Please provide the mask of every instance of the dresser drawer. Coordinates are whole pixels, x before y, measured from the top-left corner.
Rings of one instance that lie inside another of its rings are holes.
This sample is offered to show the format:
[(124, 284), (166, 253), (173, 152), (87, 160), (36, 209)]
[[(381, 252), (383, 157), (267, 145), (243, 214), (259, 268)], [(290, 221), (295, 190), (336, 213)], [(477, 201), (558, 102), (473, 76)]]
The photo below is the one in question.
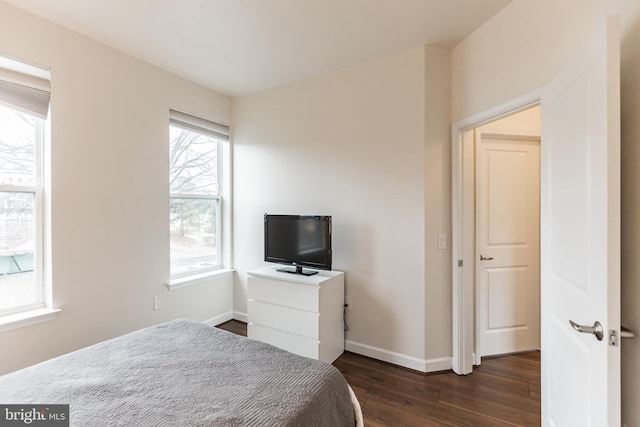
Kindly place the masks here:
[(266, 328), (250, 323), (248, 326), (248, 337), (254, 339), (265, 342), (280, 348), (305, 357), (319, 359), (320, 345), (319, 341), (297, 336)]
[(250, 300), (248, 302), (248, 317), (251, 323), (317, 340), (319, 339), (319, 324), (320, 318), (319, 314), (278, 305), (270, 304), (259, 301)]
[(248, 281), (248, 295), (249, 299), (276, 304), (313, 312), (319, 312), (319, 287), (315, 286), (279, 280), (274, 280), (266, 278), (249, 276)]

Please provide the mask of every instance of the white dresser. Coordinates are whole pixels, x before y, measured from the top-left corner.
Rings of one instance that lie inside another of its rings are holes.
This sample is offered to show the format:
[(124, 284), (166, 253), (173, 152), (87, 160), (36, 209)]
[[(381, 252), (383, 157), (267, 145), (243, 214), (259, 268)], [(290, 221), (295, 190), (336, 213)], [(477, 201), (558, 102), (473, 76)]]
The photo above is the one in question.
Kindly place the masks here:
[(344, 302), (344, 273), (336, 271), (321, 271), (313, 277), (275, 271), (278, 267), (266, 267), (248, 272), (248, 337), (268, 343), (297, 354), (331, 363), (344, 352), (343, 306)]

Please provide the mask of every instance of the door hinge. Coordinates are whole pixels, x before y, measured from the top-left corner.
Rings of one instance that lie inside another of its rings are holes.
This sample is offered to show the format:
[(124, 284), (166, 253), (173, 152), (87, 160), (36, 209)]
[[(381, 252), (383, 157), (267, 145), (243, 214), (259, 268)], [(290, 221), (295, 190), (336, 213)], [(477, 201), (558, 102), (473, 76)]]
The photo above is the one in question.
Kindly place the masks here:
[(458, 267), (463, 267), (463, 260), (458, 260)]
[(617, 330), (613, 329), (612, 329), (610, 330), (609, 331), (609, 336), (608, 343), (609, 341), (609, 346), (618, 347), (619, 345), (619, 335)]

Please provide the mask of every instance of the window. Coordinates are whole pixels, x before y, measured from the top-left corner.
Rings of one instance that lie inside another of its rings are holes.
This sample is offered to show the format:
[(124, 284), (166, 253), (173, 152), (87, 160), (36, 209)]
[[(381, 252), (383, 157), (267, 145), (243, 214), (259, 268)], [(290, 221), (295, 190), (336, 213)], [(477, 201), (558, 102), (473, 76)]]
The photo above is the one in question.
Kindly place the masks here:
[(8, 315), (46, 307), (50, 302), (44, 287), (43, 272), (43, 158), (44, 139), (49, 102), (49, 92), (48, 71), (5, 58), (0, 58), (0, 315)]
[(184, 277), (222, 268), (221, 245), (221, 184), (222, 154), (221, 143), (228, 140), (228, 127), (176, 111), (170, 110), (169, 138), (170, 168), (169, 172), (170, 202), (170, 271), (172, 279)]

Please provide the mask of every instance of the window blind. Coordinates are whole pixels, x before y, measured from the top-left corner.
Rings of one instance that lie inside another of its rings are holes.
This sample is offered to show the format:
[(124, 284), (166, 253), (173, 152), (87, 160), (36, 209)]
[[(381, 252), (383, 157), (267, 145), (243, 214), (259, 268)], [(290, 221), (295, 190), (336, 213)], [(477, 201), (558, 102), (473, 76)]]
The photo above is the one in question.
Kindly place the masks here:
[(195, 116), (176, 110), (170, 110), (170, 124), (179, 127), (192, 131), (207, 134), (221, 140), (228, 141), (229, 139), (229, 126), (220, 123), (214, 122), (204, 118)]
[(49, 71), (41, 68), (22, 63), (6, 58), (0, 57), (0, 103), (23, 111), (41, 118), (46, 119), (48, 114), (50, 98), (50, 92)]

